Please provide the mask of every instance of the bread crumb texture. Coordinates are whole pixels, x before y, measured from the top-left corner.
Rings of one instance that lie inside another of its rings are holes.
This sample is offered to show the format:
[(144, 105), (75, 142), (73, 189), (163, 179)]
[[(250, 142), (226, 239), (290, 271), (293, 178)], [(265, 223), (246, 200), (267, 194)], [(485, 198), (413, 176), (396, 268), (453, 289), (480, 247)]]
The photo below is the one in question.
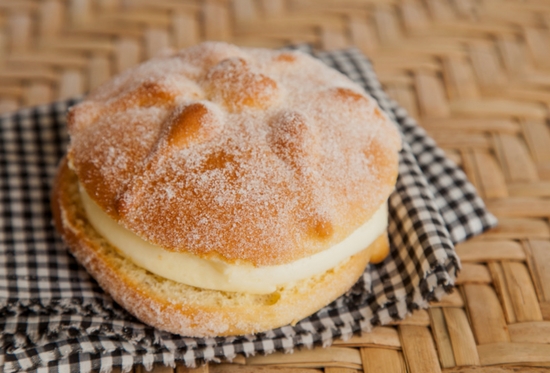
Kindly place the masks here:
[[(393, 189), (397, 173), (397, 154), (401, 144), (398, 132), (372, 99), (357, 85), (341, 74), (303, 53), (240, 48), (223, 43), (208, 42), (179, 52), (171, 56), (154, 59), (127, 71), (101, 87), (80, 104), (71, 109), (68, 120), (71, 139), (69, 154), (70, 163), (88, 194), (115, 220), (144, 239), (168, 250), (187, 252), (203, 258), (219, 258), (231, 263), (250, 263), (257, 266), (284, 264), (322, 251), (341, 241), (366, 221), (387, 198)], [(157, 291), (169, 293), (174, 290), (159, 280)], [(220, 306), (229, 300), (216, 298)]]

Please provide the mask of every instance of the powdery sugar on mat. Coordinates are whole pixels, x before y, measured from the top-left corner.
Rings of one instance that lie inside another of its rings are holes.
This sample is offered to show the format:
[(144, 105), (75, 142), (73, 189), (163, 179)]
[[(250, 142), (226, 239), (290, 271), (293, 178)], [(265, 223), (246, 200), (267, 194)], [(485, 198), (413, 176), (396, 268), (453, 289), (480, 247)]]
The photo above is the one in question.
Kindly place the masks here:
[(48, 195), (58, 161), (66, 149), (65, 111), (74, 102), (70, 101), (21, 111), (1, 119), (0, 132), (0, 196), (3, 200), (0, 239), (0, 292), (2, 360), (6, 372), (35, 369), (49, 371), (47, 366), (86, 372), (93, 370), (109, 371), (114, 367), (130, 368), (135, 364), (163, 363), (170, 366), (179, 361), (191, 366), (203, 362), (233, 357), (237, 354), (251, 355), (318, 345), (330, 345), (334, 338), (346, 338), (357, 332), (401, 318), (414, 309), (427, 307), (429, 301), (438, 298), (452, 287), (459, 265), (453, 245), (494, 226), (497, 221), (488, 212), (461, 170), (444, 157), (443, 153), (405, 111), (385, 96), (367, 59), (355, 49), (316, 55), (324, 62), (345, 74), (363, 87), (398, 126), (404, 139), (396, 188), (389, 201), (390, 212), (389, 235), (391, 243), (391, 254), (382, 264), (369, 266), (360, 280), (349, 292), (328, 306), (293, 327), (289, 326), (251, 336), (200, 339), (184, 338), (155, 330), (140, 323), (111, 300), (69, 254), (52, 227)]

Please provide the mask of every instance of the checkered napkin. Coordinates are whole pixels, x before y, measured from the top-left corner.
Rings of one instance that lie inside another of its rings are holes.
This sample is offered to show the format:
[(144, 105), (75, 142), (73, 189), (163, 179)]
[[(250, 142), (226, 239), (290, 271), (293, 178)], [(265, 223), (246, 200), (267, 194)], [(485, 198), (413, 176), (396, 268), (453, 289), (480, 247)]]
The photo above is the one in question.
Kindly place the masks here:
[(0, 118), (0, 365), (4, 364), (4, 371), (36, 370), (46, 372), (58, 370), (87, 372), (94, 370), (109, 372), (114, 366), (129, 370), (135, 363), (150, 366), (154, 363), (170, 365), (180, 361), (190, 366), (204, 362), (276, 351), (291, 351), (295, 348), (328, 345), (336, 338), (346, 338), (362, 330), (367, 331), (374, 325), (383, 324), (402, 318), (415, 309), (428, 307), (428, 303), (451, 289), (460, 265), (453, 245), (494, 226), (497, 220), (486, 211), (482, 201), (461, 170), (454, 165), (406, 112), (383, 92), (368, 60), (356, 49), (321, 53), (316, 56), (363, 86), (375, 99), (400, 129), (404, 140), (396, 189), (389, 200), (391, 253), (383, 263), (369, 266), (357, 283), (349, 292), (318, 312), (297, 324), (254, 335), (220, 338), (184, 338), (143, 325), (113, 301), (69, 254), (53, 227), (49, 204), (49, 193), (56, 166), (66, 149), (65, 113), (75, 100), (23, 110)]

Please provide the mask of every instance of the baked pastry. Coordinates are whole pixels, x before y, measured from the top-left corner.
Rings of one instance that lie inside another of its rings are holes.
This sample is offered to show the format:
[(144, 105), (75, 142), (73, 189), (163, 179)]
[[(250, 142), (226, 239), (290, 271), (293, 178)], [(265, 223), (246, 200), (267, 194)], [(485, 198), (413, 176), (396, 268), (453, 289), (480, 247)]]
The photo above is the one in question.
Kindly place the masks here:
[(76, 258), (117, 302), (141, 320), (160, 329), (187, 336), (217, 336), (255, 333), (295, 322), (315, 312), (348, 290), (359, 278), (368, 262), (378, 262), (388, 254), (386, 201), (394, 187), (401, 141), (397, 130), (370, 97), (352, 81), (313, 58), (299, 52), (241, 48), (223, 43), (210, 42), (186, 49), (171, 56), (154, 59), (129, 70), (97, 89), (67, 114), (71, 140), (66, 158), (61, 162), (52, 195), (55, 223)]

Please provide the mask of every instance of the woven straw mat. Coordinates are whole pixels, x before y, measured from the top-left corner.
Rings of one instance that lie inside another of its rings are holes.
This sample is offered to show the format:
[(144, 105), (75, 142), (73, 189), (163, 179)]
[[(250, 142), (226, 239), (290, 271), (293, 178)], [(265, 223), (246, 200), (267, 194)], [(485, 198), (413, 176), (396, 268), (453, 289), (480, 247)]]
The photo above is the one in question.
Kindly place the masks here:
[[(0, 0), (0, 113), (83, 94), (128, 67), (170, 48), (182, 48), (206, 40), (223, 40), (244, 46), (279, 47), (293, 43), (309, 43), (318, 49), (330, 50), (355, 45), (371, 58), (385, 90), (411, 113), (455, 162), (462, 167), (500, 223), (498, 228), (456, 247), (464, 267), (458, 279), (458, 291), (395, 325), (375, 328), (373, 332), (324, 349), (300, 351), (293, 354), (237, 359), (231, 364), (212, 364), (194, 369), (176, 367), (175, 372), (289, 372), (293, 373), (412, 372), (550, 372), (550, 159), (550, 129), (548, 124), (550, 97), (550, 0), (416, 0), (217, 0), (195, 1), (159, 0)], [(173, 372), (173, 368), (155, 367), (154, 372)]]

